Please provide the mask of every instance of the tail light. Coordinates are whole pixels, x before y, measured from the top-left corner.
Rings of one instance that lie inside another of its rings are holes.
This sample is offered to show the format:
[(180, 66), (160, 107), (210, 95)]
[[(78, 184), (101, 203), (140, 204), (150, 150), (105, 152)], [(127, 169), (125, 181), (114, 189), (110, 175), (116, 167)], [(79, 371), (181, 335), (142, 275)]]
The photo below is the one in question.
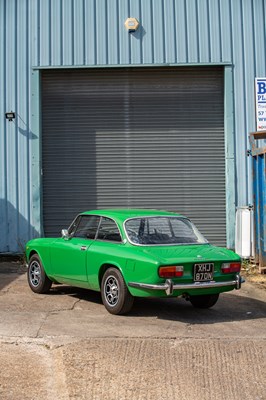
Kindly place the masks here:
[(183, 276), (183, 266), (164, 266), (159, 268), (159, 276), (163, 278), (181, 277)]
[(241, 268), (241, 263), (223, 263), (221, 267), (222, 272), (226, 274), (232, 273), (236, 273), (240, 272)]

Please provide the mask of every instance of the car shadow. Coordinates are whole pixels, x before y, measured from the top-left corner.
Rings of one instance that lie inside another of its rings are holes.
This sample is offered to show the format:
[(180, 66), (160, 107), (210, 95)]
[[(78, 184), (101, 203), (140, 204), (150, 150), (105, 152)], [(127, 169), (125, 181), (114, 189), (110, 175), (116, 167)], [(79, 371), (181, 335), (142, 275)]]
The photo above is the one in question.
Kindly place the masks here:
[(54, 284), (49, 292), (49, 295), (55, 295), (53, 296), (63, 295), (67, 295), (76, 298), (80, 300), (91, 302), (97, 304), (102, 304), (101, 296), (99, 292), (94, 291), (86, 289), (69, 286), (62, 284)]
[[(125, 317), (131, 318), (154, 317), (163, 320), (183, 322), (189, 324), (213, 324), (227, 322), (252, 320), (266, 318), (266, 306), (265, 302), (253, 298), (237, 295), (227, 293), (223, 293), (214, 307), (207, 309), (197, 309), (192, 306), (190, 302), (180, 298), (135, 298), (134, 304), (132, 309)], [(55, 285), (50, 292), (51, 295), (67, 295), (84, 301), (102, 305), (103, 309), (103, 313), (106, 312), (102, 303), (100, 293), (86, 289), (76, 288), (64, 285)]]
[(216, 305), (209, 309), (198, 309), (193, 307), (190, 302), (181, 298), (173, 299), (136, 299), (133, 310), (130, 314), (132, 317), (155, 316), (159, 319), (173, 321), (177, 321), (192, 324), (210, 324), (237, 321), (243, 321), (253, 319), (266, 318), (266, 306), (265, 302), (251, 298), (224, 293), (220, 295), (220, 297)]

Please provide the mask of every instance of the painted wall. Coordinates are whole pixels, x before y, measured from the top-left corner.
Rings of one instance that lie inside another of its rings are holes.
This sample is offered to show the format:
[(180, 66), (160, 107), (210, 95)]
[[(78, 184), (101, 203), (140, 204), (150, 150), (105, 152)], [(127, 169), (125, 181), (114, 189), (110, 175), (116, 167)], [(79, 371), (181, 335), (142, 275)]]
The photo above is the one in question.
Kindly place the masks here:
[[(83, 67), (125, 65), (139, 66), (143, 65), (225, 64), (232, 67), (232, 109), (226, 125), (230, 124), (235, 137), (235, 163), (236, 205), (252, 204), (251, 161), (245, 156), (248, 146), (248, 132), (255, 130), (254, 77), (266, 76), (266, 28), (265, 19), (266, 9), (265, 0), (0, 0), (0, 172), (0, 252), (20, 251), (20, 243), (40, 233), (41, 229), (40, 211), (41, 199), (39, 172), (39, 120), (38, 69), (50, 67)], [(124, 27), (124, 22), (128, 16), (136, 17), (141, 25), (137, 33), (129, 34)], [(16, 111), (16, 119), (12, 122), (6, 121), (4, 113), (11, 110)]]

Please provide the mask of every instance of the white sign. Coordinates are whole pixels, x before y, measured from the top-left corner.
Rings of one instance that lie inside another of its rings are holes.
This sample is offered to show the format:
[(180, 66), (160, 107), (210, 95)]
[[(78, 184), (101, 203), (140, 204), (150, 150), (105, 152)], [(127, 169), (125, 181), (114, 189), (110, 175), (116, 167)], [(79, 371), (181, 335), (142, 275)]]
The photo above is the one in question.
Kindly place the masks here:
[(256, 104), (256, 119), (257, 131), (262, 131), (266, 130), (266, 78), (256, 78), (255, 81)]

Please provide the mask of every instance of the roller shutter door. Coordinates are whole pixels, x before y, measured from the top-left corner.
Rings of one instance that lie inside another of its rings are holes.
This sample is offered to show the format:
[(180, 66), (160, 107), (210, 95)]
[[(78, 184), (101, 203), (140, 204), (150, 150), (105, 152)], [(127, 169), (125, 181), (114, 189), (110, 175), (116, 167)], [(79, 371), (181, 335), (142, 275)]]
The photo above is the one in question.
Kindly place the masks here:
[(179, 212), (190, 217), (198, 226), (204, 235), (214, 244), (226, 245), (225, 170), (223, 86), (223, 68), (210, 67), (166, 68), (119, 68), (43, 71), (42, 76), (42, 159), (43, 181), (43, 218), (45, 235), (57, 237), (62, 227), (67, 227), (74, 215), (84, 210), (100, 208), (156, 208)]

